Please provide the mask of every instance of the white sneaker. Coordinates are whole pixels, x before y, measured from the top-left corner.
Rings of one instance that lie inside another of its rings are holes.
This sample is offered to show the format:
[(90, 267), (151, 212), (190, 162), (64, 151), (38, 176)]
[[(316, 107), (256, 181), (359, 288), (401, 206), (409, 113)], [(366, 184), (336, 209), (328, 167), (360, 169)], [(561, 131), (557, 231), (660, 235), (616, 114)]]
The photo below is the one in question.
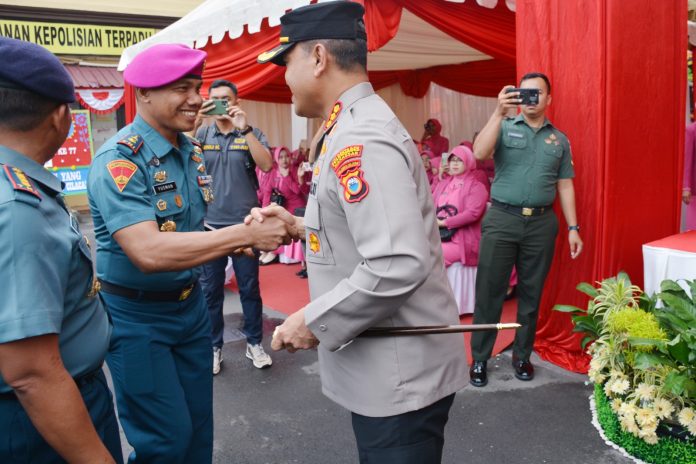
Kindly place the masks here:
[(213, 348), (213, 364), (212, 371), (213, 375), (217, 375), (220, 371), (221, 369), (221, 365), (223, 360), (222, 353), (221, 349), (216, 347), (217, 348)]
[(246, 357), (253, 361), (253, 365), (257, 368), (261, 369), (272, 365), (272, 360), (270, 356), (265, 352), (261, 344), (253, 345), (247, 343)]

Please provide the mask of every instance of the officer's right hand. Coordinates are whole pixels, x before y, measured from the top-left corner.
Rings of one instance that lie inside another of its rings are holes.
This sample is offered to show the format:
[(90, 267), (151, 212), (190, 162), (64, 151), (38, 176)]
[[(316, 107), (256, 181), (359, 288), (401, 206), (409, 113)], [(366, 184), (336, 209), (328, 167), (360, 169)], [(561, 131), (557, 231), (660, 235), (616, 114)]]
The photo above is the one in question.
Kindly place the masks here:
[(517, 108), (519, 103), (522, 101), (519, 97), (519, 92), (514, 92), (506, 93), (506, 89), (513, 88), (515, 87), (511, 85), (506, 85), (501, 91), (498, 96), (498, 102), (497, 111), (500, 116), (504, 116), (513, 109)]
[(253, 222), (258, 222), (263, 223), (268, 217), (275, 217), (284, 221), (292, 239), (298, 240), (304, 237), (304, 233), (303, 226), (300, 222), (300, 218), (294, 216), (284, 208), (273, 203), (263, 208), (253, 208), (245, 218), (244, 222), (247, 226)]
[(286, 223), (281, 219), (277, 217), (266, 217), (263, 222), (253, 221), (247, 225), (251, 238), (253, 248), (263, 251), (275, 251), (279, 246), (289, 244), (293, 241)]

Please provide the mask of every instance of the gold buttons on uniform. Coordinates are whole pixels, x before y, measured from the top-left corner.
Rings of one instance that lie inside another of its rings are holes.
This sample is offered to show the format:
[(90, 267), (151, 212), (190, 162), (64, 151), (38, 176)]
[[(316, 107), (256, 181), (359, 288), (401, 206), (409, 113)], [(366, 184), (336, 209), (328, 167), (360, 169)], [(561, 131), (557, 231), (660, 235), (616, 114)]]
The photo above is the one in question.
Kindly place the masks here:
[(168, 220), (161, 224), (160, 229), (163, 232), (172, 232), (176, 231), (176, 224), (173, 220)]

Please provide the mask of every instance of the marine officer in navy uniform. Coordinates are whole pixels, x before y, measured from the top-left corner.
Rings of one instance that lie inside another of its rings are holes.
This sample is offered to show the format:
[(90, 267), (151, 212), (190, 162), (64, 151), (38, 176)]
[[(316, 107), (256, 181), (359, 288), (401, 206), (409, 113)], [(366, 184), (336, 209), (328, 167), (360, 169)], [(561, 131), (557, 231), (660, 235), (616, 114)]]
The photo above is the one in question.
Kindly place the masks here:
[(101, 284), (101, 293), (114, 322), (114, 330), (107, 360), (114, 379), (119, 416), (127, 438), (134, 450), (129, 459), (130, 463), (209, 463), (212, 459), (213, 425), (210, 323), (203, 294), (198, 283), (200, 264), (248, 247), (271, 250), (288, 241), (286, 225), (278, 219), (271, 223), (232, 226), (203, 233), (203, 222), (207, 205), (213, 201), (212, 178), (206, 172), (200, 145), (181, 133), (192, 130), (202, 100), (199, 94), (205, 52), (174, 44), (159, 44), (142, 51), (125, 69), (124, 79), (135, 88), (138, 114), (133, 122), (104, 144), (95, 156), (88, 180), (89, 202), (94, 221), (97, 244), (97, 274)]
[(121, 446), (113, 402), (102, 368), (111, 329), (107, 314), (95, 292), (90, 246), (63, 202), (61, 182), (43, 167), (53, 156), (65, 140), (71, 125), (69, 103), (75, 101), (72, 79), (57, 58), (38, 45), (0, 37), (0, 56), (4, 57), (0, 71), (0, 248), (0, 280), (3, 288), (0, 300), (0, 463), (122, 463)]

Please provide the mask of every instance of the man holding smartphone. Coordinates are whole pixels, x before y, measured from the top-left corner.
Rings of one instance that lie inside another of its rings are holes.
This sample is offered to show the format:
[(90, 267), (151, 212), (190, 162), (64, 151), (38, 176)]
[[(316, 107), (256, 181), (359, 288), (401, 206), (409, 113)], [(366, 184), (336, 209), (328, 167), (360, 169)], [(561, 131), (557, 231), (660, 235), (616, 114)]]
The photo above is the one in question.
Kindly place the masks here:
[[(244, 218), (252, 208), (259, 206), (257, 193), (258, 183), (255, 170), (257, 166), (264, 172), (270, 171), (274, 165), (267, 140), (262, 131), (249, 125), (246, 114), (239, 104), (236, 85), (226, 80), (216, 80), (209, 86), (209, 101), (204, 103), (198, 114), (195, 135), (202, 145), (206, 171), (212, 178), (212, 189), (214, 201), (209, 204), (205, 220), (206, 229), (211, 230), (242, 223)], [(240, 298), (244, 316), (244, 333), (247, 338), (246, 355), (258, 369), (271, 366), (272, 360), (262, 347), (262, 303), (259, 285), (259, 264), (257, 256), (232, 255), (233, 266), (240, 292)], [(212, 330), (213, 374), (218, 374), (221, 368), (224, 324), (223, 311), (225, 270), (228, 259), (224, 255), (203, 265), (200, 281), (207, 301)], [(213, 118), (213, 124), (200, 126), (204, 118)]]
[[(513, 266), (517, 268), (519, 301), (517, 320), (523, 326), (517, 330), (513, 348), (513, 365), (517, 379), (528, 381), (534, 378), (534, 370), (529, 358), (533, 349), (539, 305), (544, 283), (553, 258), (558, 221), (553, 211), (553, 204), (557, 190), (567, 225), (571, 257), (575, 259), (581, 252), (583, 246), (576, 217), (575, 196), (573, 182), (574, 172), (570, 147), (567, 137), (545, 118), (545, 109), (551, 102), (551, 87), (548, 77), (540, 73), (529, 73), (522, 77), (519, 87), (535, 91), (515, 89), (510, 85), (503, 88), (498, 97), (498, 106), (474, 142), (474, 154), (478, 160), (495, 159), (495, 175), (491, 189), (492, 206), (483, 219), (476, 287), (474, 324), (500, 322), (501, 312)], [(487, 385), (487, 360), (491, 355), (496, 336), (495, 332), (477, 332), (472, 335), (472, 354), (474, 362), (470, 369), (470, 383), (478, 388)], [(512, 119), (505, 116), (511, 111), (519, 106), (522, 112)], [(537, 103), (529, 97), (538, 92)]]

